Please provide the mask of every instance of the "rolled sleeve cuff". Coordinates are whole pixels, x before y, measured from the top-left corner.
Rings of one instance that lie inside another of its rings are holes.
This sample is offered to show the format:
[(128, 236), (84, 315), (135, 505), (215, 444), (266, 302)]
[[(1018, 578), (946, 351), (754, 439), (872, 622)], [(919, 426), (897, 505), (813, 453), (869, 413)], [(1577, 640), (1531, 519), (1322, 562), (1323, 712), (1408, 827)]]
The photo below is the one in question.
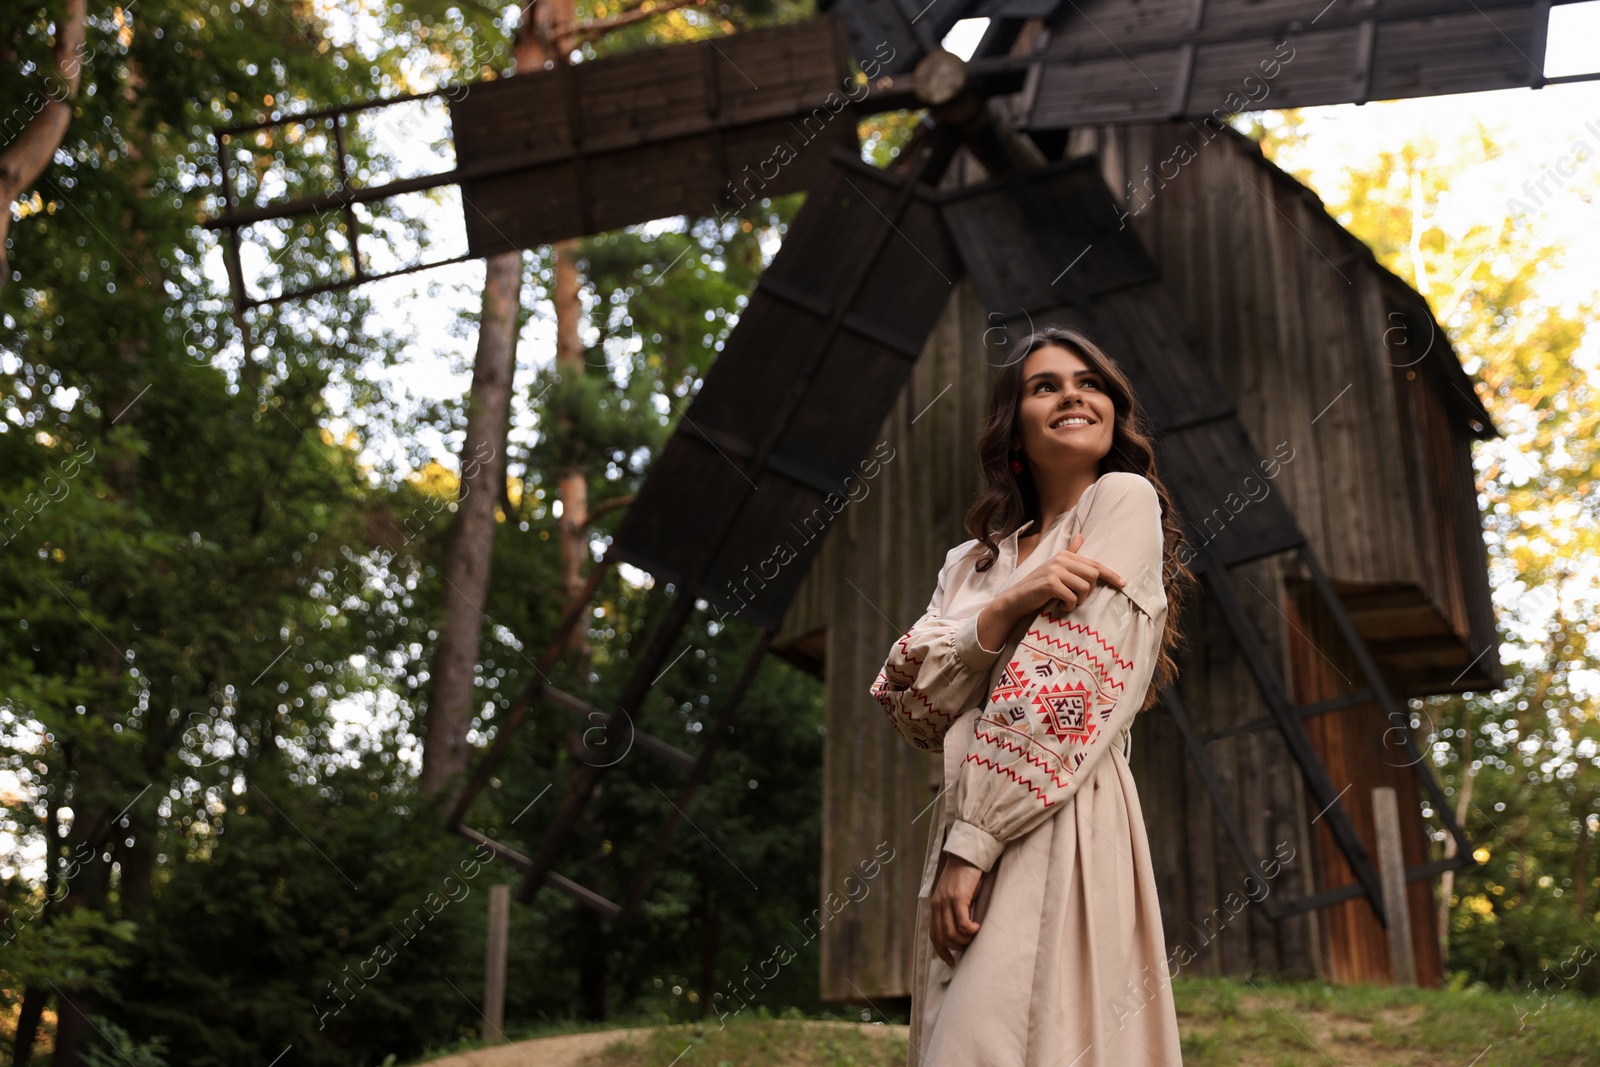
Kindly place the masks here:
[(978, 621), (977, 614), (973, 614), (962, 621), (955, 631), (953, 639), (956, 651), (961, 660), (973, 671), (987, 670), (994, 662), (1002, 650), (989, 651), (979, 643), (977, 633)]
[(970, 823), (958, 819), (953, 821), (945, 842), (943, 851), (957, 855), (985, 871), (991, 868), (1004, 850), (1004, 842), (985, 831)]

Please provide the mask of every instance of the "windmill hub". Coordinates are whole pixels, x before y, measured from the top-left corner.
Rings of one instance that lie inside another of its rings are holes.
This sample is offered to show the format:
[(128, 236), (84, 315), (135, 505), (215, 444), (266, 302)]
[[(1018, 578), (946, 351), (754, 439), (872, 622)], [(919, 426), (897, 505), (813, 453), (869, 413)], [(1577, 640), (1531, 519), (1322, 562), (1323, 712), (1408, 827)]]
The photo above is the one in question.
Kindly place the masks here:
[(914, 70), (913, 85), (916, 96), (930, 106), (944, 105), (952, 101), (968, 84), (966, 63), (954, 54), (942, 49), (931, 52), (918, 62)]

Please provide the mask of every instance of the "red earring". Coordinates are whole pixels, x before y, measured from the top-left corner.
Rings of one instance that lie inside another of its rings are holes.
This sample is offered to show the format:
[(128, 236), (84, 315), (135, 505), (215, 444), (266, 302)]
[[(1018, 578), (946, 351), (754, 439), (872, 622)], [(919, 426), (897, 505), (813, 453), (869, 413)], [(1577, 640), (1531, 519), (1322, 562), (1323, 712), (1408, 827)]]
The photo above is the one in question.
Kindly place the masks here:
[(1023, 472), (1024, 468), (1023, 462), (1018, 458), (1013, 458), (1010, 462), (1011, 469), (1014, 473), (1019, 475)]

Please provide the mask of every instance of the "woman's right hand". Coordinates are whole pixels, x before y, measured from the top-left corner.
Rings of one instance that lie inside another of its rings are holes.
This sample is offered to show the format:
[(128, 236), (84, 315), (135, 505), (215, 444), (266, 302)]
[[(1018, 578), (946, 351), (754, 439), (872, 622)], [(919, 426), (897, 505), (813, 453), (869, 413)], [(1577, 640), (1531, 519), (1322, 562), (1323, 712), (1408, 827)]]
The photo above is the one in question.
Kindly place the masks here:
[(1114, 588), (1121, 589), (1125, 584), (1124, 579), (1110, 568), (1076, 552), (1084, 540), (1084, 534), (1075, 535), (1067, 548), (1046, 560), (1005, 591), (997, 600), (1004, 600), (1004, 611), (1012, 617), (1012, 623), (1035, 614), (1053, 599), (1060, 599), (1068, 612), (1090, 593), (1097, 581), (1104, 580)]

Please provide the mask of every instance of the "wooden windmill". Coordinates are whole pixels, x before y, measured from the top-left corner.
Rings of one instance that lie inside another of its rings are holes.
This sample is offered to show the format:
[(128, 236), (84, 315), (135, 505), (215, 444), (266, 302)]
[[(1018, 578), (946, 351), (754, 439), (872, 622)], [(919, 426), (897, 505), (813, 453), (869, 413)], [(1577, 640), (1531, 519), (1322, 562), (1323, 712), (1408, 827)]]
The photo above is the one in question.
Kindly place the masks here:
[[(1220, 204), (1191, 195), (1162, 169), (1172, 131), (1226, 147), (1188, 146), (1194, 170), (1253, 185), (1272, 214), (1314, 213), (1304, 191), (1225, 131), (1221, 117), (1261, 102), (1284, 107), (1540, 85), (1548, 3), (1460, 0), (818, 0), (824, 15), (812, 21), (614, 57), (474, 86), (449, 100), (457, 169), (375, 188), (347, 185), (289, 203), (227, 205), (220, 218), (237, 309), (266, 301), (246, 292), (238, 255), (241, 227), (300, 214), (339, 219), (355, 204), (444, 184), (461, 184), (471, 257), (683, 214), (715, 214), (750, 198), (808, 189), (808, 199), (587, 584), (592, 596), (607, 565), (624, 560), (671, 584), (676, 594), (634, 657), (617, 707), (602, 713), (538, 680), (518, 696), (450, 818), (450, 826), (523, 870), (522, 898), (549, 884), (620, 922), (630, 917), (767, 650), (827, 677), (824, 891), (886, 838), (903, 854), (876, 893), (823, 932), (823, 995), (841, 1000), (908, 993), (919, 812), (930, 799), (928, 758), (897, 742), (868, 704), (867, 687), (889, 641), (917, 615), (971, 493), (976, 408), (993, 368), (984, 340), (1055, 322), (1083, 326), (1120, 360), (1155, 423), (1161, 476), (1175, 493), (1207, 592), (1201, 687), (1226, 679), (1236, 699), (1221, 703), (1186, 683), (1166, 691), (1140, 767), (1142, 789), (1187, 811), (1187, 833), (1215, 838), (1208, 870), (1265, 871), (1275, 839), (1316, 844), (1316, 870), (1280, 883), (1249, 921), (1256, 937), (1338, 908), (1350, 939), (1381, 937), (1393, 920), (1373, 852), (1364, 785), (1393, 780), (1434, 810), (1456, 851), (1431, 862), (1415, 803), (1406, 812), (1412, 938), (1428, 938), (1431, 877), (1471, 862), (1471, 847), (1413, 738), (1407, 697), (1495, 685), (1501, 680), (1467, 443), (1494, 430), (1424, 303), (1323, 214), (1300, 236), (1345, 281), (1316, 337), (1288, 329), (1288, 300), (1262, 296), (1309, 252), (1251, 238)], [(533, 702), (548, 701), (581, 717), (628, 716), (640, 706), (700, 599), (764, 631), (697, 754), (639, 734), (633, 744), (688, 771), (655, 849), (622, 901), (609, 901), (558, 873), (570, 832), (610, 760), (579, 766), (553, 820), (528, 854), (488, 840), (462, 822)], [(1362, 412), (1396, 451), (1305, 459), (1278, 491), (1236, 508), (1240, 492), (1282, 457), (1257, 446), (1272, 409), (1229, 361), (1236, 352), (1288, 396), (1302, 380), (1282, 371), (1335, 352), (1354, 366), (1373, 358), (1396, 372)], [(1339, 460), (1380, 464), (1383, 533), (1403, 542), (1374, 570), (1333, 552), (1350, 514), (1300, 488)], [(1168, 839), (1156, 856), (1170, 938), (1207, 911), (1193, 853)], [(855, 128), (862, 114), (926, 106), (931, 118), (887, 170), (861, 162)], [(832, 523), (876, 441), (910, 451), (883, 471), (872, 501)], [(1229, 240), (1230, 282), (1209, 281), (1186, 218)], [(992, 19), (976, 56), (966, 64), (937, 47), (955, 21)], [(1270, 970), (1304, 970), (1319, 952), (1303, 929), (1279, 943)], [(275, 121), (330, 123), (343, 176), (345, 108)], [(588, 605), (572, 609), (538, 666), (548, 668)], [(1329, 976), (1369, 977), (1383, 965), (1324, 965)], [(1257, 967), (1263, 953), (1249, 944), (1222, 968)], [(1393, 759), (1375, 779), (1359, 744)], [(1279, 619), (1316, 640), (1286, 648)], [(357, 246), (351, 276), (322, 288), (368, 281)], [(1255, 316), (1249, 338), (1238, 331), (1242, 307)], [(1317, 504), (1311, 524), (1289, 503)]]

